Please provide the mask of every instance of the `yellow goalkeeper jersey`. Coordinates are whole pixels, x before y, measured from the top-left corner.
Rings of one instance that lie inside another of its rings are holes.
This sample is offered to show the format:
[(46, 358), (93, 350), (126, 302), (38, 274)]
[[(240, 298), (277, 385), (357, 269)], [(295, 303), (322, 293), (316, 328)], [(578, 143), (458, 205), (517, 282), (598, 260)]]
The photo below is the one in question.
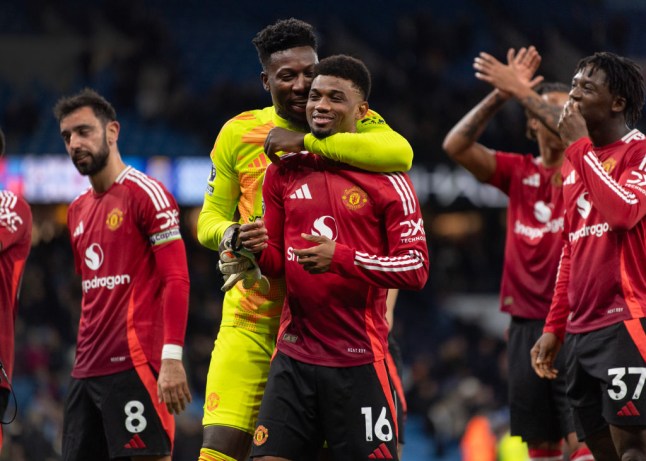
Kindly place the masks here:
[[(264, 151), (264, 142), (269, 131), (277, 126), (296, 131), (300, 129), (276, 114), (272, 106), (263, 109), (244, 112), (229, 120), (222, 128), (211, 152), (212, 167), (197, 228), (198, 239), (204, 246), (217, 251), (225, 230), (235, 222), (249, 223), (262, 216), (262, 184), (265, 171), (270, 162)], [(328, 158), (374, 172), (407, 171), (411, 167), (413, 155), (411, 146), (404, 138), (389, 127), (380, 115), (371, 110), (357, 125), (357, 133), (339, 133), (320, 140), (308, 133), (305, 137), (305, 146), (308, 151), (318, 153)], [(240, 282), (225, 294), (221, 326), (234, 326), (261, 333), (277, 333), (285, 291), (284, 279), (270, 279), (271, 287), (269, 294), (264, 295), (253, 289), (246, 290)]]

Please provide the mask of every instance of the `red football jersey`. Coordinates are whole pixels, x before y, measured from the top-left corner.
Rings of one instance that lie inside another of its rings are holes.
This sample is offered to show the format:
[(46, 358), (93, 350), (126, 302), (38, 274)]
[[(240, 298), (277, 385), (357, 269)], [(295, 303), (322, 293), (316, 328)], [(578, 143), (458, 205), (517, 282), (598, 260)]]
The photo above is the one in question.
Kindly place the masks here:
[[(107, 191), (99, 194), (90, 189), (73, 201), (68, 211), (68, 223), (77, 272), (81, 274), (83, 297), (75, 360), (72, 376), (79, 378), (111, 374), (131, 368), (146, 361), (158, 370), (161, 362), (161, 351), (164, 340), (164, 287), (152, 253), (181, 238), (179, 227), (179, 211), (175, 200), (162, 184), (131, 167), (127, 167)], [(184, 331), (175, 339), (182, 345)], [(186, 313), (187, 305), (179, 311)]]
[(545, 329), (561, 335), (569, 314), (568, 332), (577, 333), (592, 331), (626, 320), (644, 317), (646, 304), (646, 276), (644, 265), (646, 258), (646, 223), (643, 218), (646, 214), (646, 137), (637, 130), (633, 130), (620, 140), (599, 148), (593, 146), (590, 139), (582, 138), (571, 145), (566, 151), (566, 159), (562, 169), (564, 181), (563, 186), (566, 214), (564, 237), (566, 241), (558, 277), (555, 295)]
[[(418, 200), (408, 176), (402, 173), (378, 174), (343, 168), (315, 155), (302, 153), (283, 161), (288, 163), (287, 167), (270, 166), (267, 170), (263, 188), (266, 224), (269, 236), (269, 248), (263, 251), (259, 260), (262, 270), (269, 275), (286, 275), (286, 295), (277, 342), (278, 350), (302, 362), (328, 366), (354, 366), (381, 360), (386, 356), (388, 327), (385, 317), (387, 288), (421, 289), (427, 280), (429, 265), (425, 233)], [(301, 237), (301, 233), (325, 236), (337, 242), (330, 270), (323, 274), (310, 274), (297, 262), (294, 250), (316, 246)]]
[[(18, 304), (18, 297), (26, 260), (31, 248), (32, 216), (30, 208), (25, 200), (11, 192), (3, 190), (0, 193), (0, 358), (9, 378), (12, 374), (14, 359), (14, 332), (15, 320)], [(2, 375), (0, 375), (0, 387), (8, 388), (8, 384)]]
[(562, 239), (564, 208), (562, 196), (561, 173), (559, 167), (547, 168), (542, 164), (541, 160), (530, 155), (524, 155), (496, 152), (496, 171), (489, 182), (508, 196), (506, 243), (500, 293), (501, 310), (517, 317), (532, 319), (545, 319), (553, 296), (557, 270), (563, 244)]

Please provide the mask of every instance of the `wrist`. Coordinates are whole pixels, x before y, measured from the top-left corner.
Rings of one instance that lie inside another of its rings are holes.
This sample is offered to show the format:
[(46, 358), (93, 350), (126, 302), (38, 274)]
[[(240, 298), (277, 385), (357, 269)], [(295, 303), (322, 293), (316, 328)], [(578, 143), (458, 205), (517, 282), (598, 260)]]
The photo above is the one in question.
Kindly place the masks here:
[(182, 360), (182, 354), (183, 350), (182, 346), (173, 344), (164, 344), (162, 350), (161, 359), (163, 360), (167, 359)]

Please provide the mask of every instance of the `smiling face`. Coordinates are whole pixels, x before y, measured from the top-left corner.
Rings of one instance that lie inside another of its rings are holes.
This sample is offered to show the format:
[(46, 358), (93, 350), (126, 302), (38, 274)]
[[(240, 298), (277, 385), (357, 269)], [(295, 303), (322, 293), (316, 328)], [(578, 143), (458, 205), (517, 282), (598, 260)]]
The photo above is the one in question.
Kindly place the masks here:
[(103, 124), (95, 114), (91, 107), (86, 106), (78, 109), (61, 119), (60, 124), (60, 131), (68, 153), (78, 171), (83, 175), (94, 176), (103, 170), (107, 164), (110, 151), (109, 138), (111, 143), (115, 141), (118, 130), (118, 123), (114, 121)]
[(310, 90), (306, 109), (308, 122), (312, 133), (318, 138), (323, 138), (336, 133), (356, 131), (356, 122), (365, 116), (368, 109), (368, 105), (360, 91), (351, 81), (337, 77), (325, 75), (319, 75), (313, 81)]
[(313, 69), (318, 60), (316, 53), (312, 47), (302, 46), (273, 53), (261, 76), (264, 88), (271, 93), (272, 101), (278, 115), (289, 121), (302, 126), (306, 125), (305, 108), (309, 91), (313, 76)]

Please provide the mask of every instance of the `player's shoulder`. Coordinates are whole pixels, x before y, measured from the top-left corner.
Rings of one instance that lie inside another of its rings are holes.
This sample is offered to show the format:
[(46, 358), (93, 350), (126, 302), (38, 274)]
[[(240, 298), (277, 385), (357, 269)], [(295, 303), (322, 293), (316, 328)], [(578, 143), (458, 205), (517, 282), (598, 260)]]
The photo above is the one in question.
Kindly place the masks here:
[(637, 129), (633, 129), (628, 133), (624, 136), (623, 136), (621, 140), (626, 150), (626, 151), (644, 154), (646, 150), (646, 135)]
[(407, 193), (413, 190), (412, 181), (406, 172), (395, 172), (383, 173), (367, 172), (363, 170), (354, 170), (354, 176), (357, 182), (363, 188), (367, 190), (373, 190), (375, 196), (382, 196), (385, 198), (390, 198), (387, 196), (398, 196), (403, 192)]
[(357, 122), (358, 128), (365, 128), (377, 126), (388, 126), (385, 120), (379, 113), (372, 109), (369, 109), (365, 116)]
[(69, 207), (68, 205), (68, 210), (72, 210), (82, 206), (83, 203), (90, 198), (92, 193), (92, 189), (89, 185), (85, 190), (78, 195), (71, 201)]
[(139, 199), (149, 200), (154, 204), (157, 209), (167, 208), (171, 204), (169, 199), (170, 193), (160, 181), (150, 176), (131, 166), (127, 166), (119, 175), (115, 182), (117, 186), (125, 187), (130, 195)]
[(255, 109), (244, 111), (228, 120), (222, 128), (221, 132), (230, 131), (234, 132), (238, 131), (243, 132), (253, 128), (258, 125), (265, 124), (272, 121), (275, 114), (275, 110), (273, 106), (269, 106), (262, 109)]
[(25, 199), (12, 191), (8, 190), (0, 190), (0, 208), (15, 209), (20, 207), (29, 206)]

